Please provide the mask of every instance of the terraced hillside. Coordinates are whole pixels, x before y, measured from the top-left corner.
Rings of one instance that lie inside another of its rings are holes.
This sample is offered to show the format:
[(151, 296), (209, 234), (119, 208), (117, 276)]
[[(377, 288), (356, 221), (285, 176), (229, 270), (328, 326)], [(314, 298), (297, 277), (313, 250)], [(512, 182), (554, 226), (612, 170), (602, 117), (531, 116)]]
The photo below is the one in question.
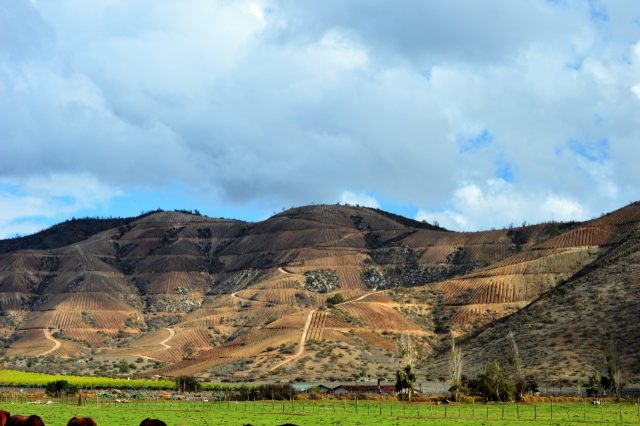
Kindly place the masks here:
[(159, 375), (193, 374), (234, 380), (274, 378), (316, 380), (390, 376), (397, 364), (397, 344), (401, 335), (411, 335), (418, 357), (424, 359), (435, 353), (449, 335), (473, 336), (488, 326), (528, 306), (577, 273), (600, 268), (601, 257), (623, 243), (640, 225), (640, 206), (634, 204), (599, 219), (583, 223), (549, 224), (474, 233), (457, 233), (374, 209), (335, 205), (309, 206), (289, 210), (256, 224), (180, 212), (155, 212), (136, 218), (95, 224), (77, 234), (67, 222), (61, 244), (56, 242), (55, 228), (44, 233), (47, 239), (30, 237), (0, 243), (0, 247), (18, 247), (22, 250), (0, 254), (0, 336), (6, 348), (5, 362), (21, 366), (30, 358), (31, 369), (42, 356), (61, 360), (81, 356), (104, 361), (140, 358), (157, 363)]

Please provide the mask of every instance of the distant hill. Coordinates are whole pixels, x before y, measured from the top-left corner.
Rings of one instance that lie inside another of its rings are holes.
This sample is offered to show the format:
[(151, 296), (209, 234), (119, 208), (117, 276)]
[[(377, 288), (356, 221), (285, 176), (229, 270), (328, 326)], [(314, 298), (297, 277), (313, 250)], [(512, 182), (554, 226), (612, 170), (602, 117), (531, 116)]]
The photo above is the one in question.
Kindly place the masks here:
[[(581, 223), (553, 223), (473, 233), (454, 232), (376, 209), (336, 205), (316, 205), (290, 209), (258, 223), (212, 218), (188, 212), (153, 212), (136, 218), (71, 220), (29, 237), (0, 241), (0, 337), (6, 348), (5, 365), (18, 368), (76, 373), (194, 375), (224, 380), (344, 380), (366, 377), (391, 378), (398, 363), (398, 343), (402, 335), (410, 335), (417, 352), (419, 375), (439, 376), (445, 369), (444, 349), (451, 335), (456, 335), (467, 355), (467, 374), (474, 374), (490, 357), (504, 357), (504, 332), (512, 328), (517, 334), (528, 369), (542, 381), (570, 381), (601, 365), (600, 331), (585, 339), (585, 332), (601, 324), (606, 331), (632, 313), (625, 305), (632, 297), (597, 296), (597, 292), (621, 291), (615, 277), (633, 277), (626, 269), (615, 275), (617, 264), (634, 271), (636, 230), (640, 227), (640, 205), (633, 204), (598, 219)], [(619, 344), (632, 349), (637, 333), (626, 323)], [(122, 359), (132, 362), (133, 368), (117, 364)], [(588, 326), (589, 314), (599, 321)], [(563, 324), (575, 315), (575, 325)], [(593, 291), (585, 300), (583, 292)]]
[(88, 218), (74, 219), (53, 226), (49, 228), (31, 235), (0, 240), (0, 254), (14, 251), (31, 249), (34, 250), (42, 250), (58, 248), (84, 240), (91, 236), (108, 229), (123, 225), (134, 219), (120, 218), (110, 219)]

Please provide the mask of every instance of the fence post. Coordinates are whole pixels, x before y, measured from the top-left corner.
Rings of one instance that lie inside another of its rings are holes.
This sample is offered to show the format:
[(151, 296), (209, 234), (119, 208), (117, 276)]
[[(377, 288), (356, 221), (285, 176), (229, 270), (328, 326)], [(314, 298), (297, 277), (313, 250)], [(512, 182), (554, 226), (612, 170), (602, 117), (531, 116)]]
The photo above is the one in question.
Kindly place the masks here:
[(600, 409), (601, 417), (601, 421), (604, 421), (603, 410), (602, 402), (601, 400)]
[(538, 406), (534, 405), (534, 420), (537, 420), (537, 407)]
[(584, 399), (583, 402), (583, 422), (586, 422), (586, 399)]
[(502, 411), (501, 418), (504, 419), (504, 413), (505, 403), (504, 400), (501, 409), (502, 407)]
[(553, 402), (554, 401), (550, 400), (550, 419), (553, 420)]
[(622, 412), (622, 404), (623, 403), (619, 402), (619, 414), (621, 422), (622, 422), (623, 417)]

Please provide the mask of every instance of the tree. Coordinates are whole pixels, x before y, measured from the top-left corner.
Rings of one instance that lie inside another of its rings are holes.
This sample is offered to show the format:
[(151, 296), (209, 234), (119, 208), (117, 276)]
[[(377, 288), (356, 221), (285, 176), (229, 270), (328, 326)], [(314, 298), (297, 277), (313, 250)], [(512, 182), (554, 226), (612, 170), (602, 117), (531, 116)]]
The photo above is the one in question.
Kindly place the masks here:
[(411, 365), (407, 364), (404, 368), (396, 371), (396, 383), (395, 388), (398, 393), (401, 400), (406, 400), (410, 401), (414, 389), (416, 378), (416, 374)]
[(336, 293), (336, 294), (327, 298), (326, 301), (327, 305), (331, 307), (338, 304), (343, 303), (345, 300), (344, 296), (340, 293)]
[(462, 381), (463, 357), (462, 352), (455, 344), (455, 339), (453, 336), (451, 339), (450, 361), (451, 383), (451, 387), (450, 389), (453, 393), (453, 397), (455, 401), (457, 401), (459, 392), (461, 391), (463, 386)]
[(190, 376), (180, 376), (175, 379), (176, 389), (180, 392), (194, 392), (198, 391), (201, 387), (201, 385), (194, 377)]
[(610, 340), (605, 352), (606, 368), (605, 372), (601, 375), (600, 384), (606, 395), (606, 391), (608, 390), (614, 393), (619, 400), (623, 389), (625, 385), (623, 376), (623, 372), (620, 352), (615, 344)]
[(196, 350), (194, 345), (192, 342), (188, 342), (183, 345), (182, 350), (183, 348), (183, 360), (186, 360), (193, 359), (196, 353)]
[(612, 390), (618, 399), (620, 398), (622, 390), (625, 386), (621, 359), (619, 352), (613, 345), (610, 345), (607, 351), (606, 357), (607, 373), (607, 377), (602, 377), (601, 382), (604, 388)]
[(515, 338), (513, 331), (509, 331), (508, 335), (511, 345), (513, 370), (514, 370), (515, 398), (517, 402), (522, 401), (524, 397), (525, 381), (521, 360), (518, 347)]
[(414, 350), (411, 337), (405, 332), (403, 332), (400, 337), (400, 365), (406, 365), (413, 366), (414, 360)]
[(129, 364), (126, 360), (122, 359), (119, 363), (118, 366), (119, 372), (125, 374), (129, 373), (130, 369)]
[(485, 373), (481, 374), (470, 386), (474, 388), (483, 396), (488, 400), (499, 401), (508, 399), (513, 393), (513, 383), (506, 379), (502, 370), (498, 362), (497, 361), (487, 366)]
[(77, 385), (70, 384), (65, 380), (55, 380), (57, 381), (48, 382), (45, 388), (45, 391), (48, 396), (55, 397), (59, 398), (68, 395), (73, 395), (77, 393), (78, 389)]

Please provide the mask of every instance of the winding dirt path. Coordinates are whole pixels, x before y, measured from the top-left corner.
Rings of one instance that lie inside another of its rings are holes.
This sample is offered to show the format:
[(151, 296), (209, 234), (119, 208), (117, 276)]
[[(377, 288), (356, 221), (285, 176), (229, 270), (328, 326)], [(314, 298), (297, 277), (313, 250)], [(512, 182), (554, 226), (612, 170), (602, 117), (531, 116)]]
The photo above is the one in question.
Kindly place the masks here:
[(173, 329), (166, 327), (164, 328), (169, 331), (170, 335), (165, 339), (160, 342), (160, 346), (161, 344), (163, 346), (165, 350), (167, 350), (171, 349), (171, 346), (167, 344), (168, 341), (174, 337), (176, 333), (175, 332)]
[(61, 347), (61, 342), (55, 339), (51, 334), (48, 328), (43, 330), (44, 332), (45, 338), (53, 342), (54, 343), (54, 347), (40, 354), (39, 356), (44, 356), (49, 354), (55, 351)]
[(306, 339), (310, 326), (313, 314), (318, 311), (312, 310), (308, 314), (298, 346), (296, 353), (279, 363), (275, 366), (268, 370), (269, 373), (292, 361), (300, 357), (304, 352), (305, 343)]
[(244, 303), (253, 303), (258, 301), (244, 298), (237, 295), (237, 292), (234, 292), (229, 294), (232, 298), (236, 299)]
[(362, 300), (367, 297), (377, 292), (375, 291), (373, 291), (365, 294), (353, 300), (347, 302), (343, 302), (346, 303), (353, 302), (357, 302)]
[(296, 275), (286, 270), (282, 267), (278, 267), (278, 271), (284, 274), (289, 275)]

